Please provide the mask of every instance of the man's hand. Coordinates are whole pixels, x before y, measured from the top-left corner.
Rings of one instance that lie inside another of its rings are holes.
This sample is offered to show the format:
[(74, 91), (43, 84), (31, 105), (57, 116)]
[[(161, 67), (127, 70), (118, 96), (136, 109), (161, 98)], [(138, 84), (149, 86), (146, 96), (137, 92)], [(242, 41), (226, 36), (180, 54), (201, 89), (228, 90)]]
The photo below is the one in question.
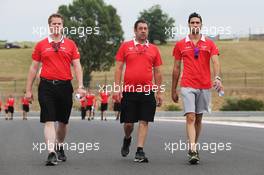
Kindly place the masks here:
[(119, 90), (118, 92), (114, 92), (113, 96), (117, 103), (120, 103), (121, 102), (122, 94)]
[(157, 92), (156, 97), (157, 106), (160, 107), (162, 105), (163, 101), (162, 96), (160, 92)]
[(34, 101), (32, 91), (26, 91), (25, 97), (29, 100), (30, 103), (32, 103), (33, 99)]
[(86, 90), (83, 88), (78, 88), (76, 92), (79, 94), (80, 94), (80, 96), (81, 98), (86, 96)]
[(171, 95), (173, 102), (178, 103), (179, 99), (179, 96), (177, 90), (175, 89), (174, 91), (173, 89)]
[(223, 89), (223, 86), (220, 78), (218, 77), (216, 77), (213, 83), (214, 90), (215, 88), (217, 92), (218, 92)]

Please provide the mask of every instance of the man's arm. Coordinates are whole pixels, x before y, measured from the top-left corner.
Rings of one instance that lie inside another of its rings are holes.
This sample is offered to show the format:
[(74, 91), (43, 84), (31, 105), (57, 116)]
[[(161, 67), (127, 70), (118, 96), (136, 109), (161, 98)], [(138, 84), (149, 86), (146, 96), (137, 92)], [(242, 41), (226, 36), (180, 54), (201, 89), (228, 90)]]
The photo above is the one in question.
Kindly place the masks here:
[(82, 96), (80, 97), (84, 97), (86, 93), (85, 89), (84, 91), (83, 80), (83, 73), (82, 68), (80, 63), (80, 59), (76, 59), (72, 61), (73, 67), (76, 75), (77, 83), (78, 81), (78, 86), (77, 93), (78, 93)]
[[(124, 62), (120, 61), (116, 61), (115, 76), (114, 74), (115, 78), (115, 84), (117, 87), (118, 85), (121, 90), (121, 83), (122, 73), (124, 65)], [(117, 102), (120, 102), (121, 100), (121, 91), (119, 92), (114, 92), (114, 94), (116, 97)]]
[(161, 106), (162, 104), (161, 90), (162, 78), (161, 70), (160, 66), (156, 66), (158, 67), (154, 67), (154, 79), (155, 85), (159, 86), (158, 87), (158, 90), (156, 94), (157, 104), (157, 106)]
[(212, 59), (211, 57), (213, 65), (214, 77), (220, 76), (220, 64), (219, 59), (217, 55), (214, 55), (213, 57), (212, 55)]
[(211, 57), (213, 65), (214, 77), (214, 86), (218, 92), (219, 91), (222, 89), (223, 89), (222, 80), (220, 76), (220, 72), (221, 72), (219, 59), (218, 55), (215, 55)]
[(177, 87), (180, 75), (181, 69), (181, 60), (176, 60), (175, 59), (174, 64), (172, 75), (172, 87), (171, 91), (172, 99), (175, 103), (177, 103), (179, 98), (178, 95), (177, 91)]
[(34, 80), (35, 80), (37, 74), (37, 70), (38, 72), (40, 62), (33, 60), (31, 66), (30, 66), (27, 78), (26, 89), (26, 98), (30, 99), (29, 100), (29, 101), (33, 100), (32, 88)]

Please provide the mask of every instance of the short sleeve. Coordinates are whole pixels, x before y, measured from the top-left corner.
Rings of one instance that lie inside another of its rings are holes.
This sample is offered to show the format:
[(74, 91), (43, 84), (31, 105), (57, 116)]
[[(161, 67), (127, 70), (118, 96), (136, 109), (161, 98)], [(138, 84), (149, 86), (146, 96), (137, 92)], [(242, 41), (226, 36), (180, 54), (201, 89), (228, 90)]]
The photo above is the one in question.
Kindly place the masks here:
[(159, 49), (157, 48), (156, 47), (156, 52), (157, 52), (156, 56), (154, 60), (153, 66), (156, 67), (162, 65), (162, 61)]
[(219, 50), (213, 41), (212, 43), (211, 46), (212, 44), (211, 49), (211, 57), (215, 55), (219, 55)]
[(80, 53), (79, 53), (77, 45), (72, 41), (73, 45), (72, 52), (72, 57), (73, 61), (75, 59), (80, 59)]
[(116, 61), (119, 61), (124, 62), (125, 58), (124, 59), (125, 55), (125, 45), (126, 44), (122, 43), (118, 50), (117, 54), (116, 55)]
[(41, 62), (41, 48), (39, 43), (36, 44), (38, 45), (36, 45), (32, 54), (32, 59), (36, 61)]
[(179, 42), (177, 42), (173, 50), (173, 55), (176, 60), (181, 60), (182, 58), (182, 54), (181, 54)]

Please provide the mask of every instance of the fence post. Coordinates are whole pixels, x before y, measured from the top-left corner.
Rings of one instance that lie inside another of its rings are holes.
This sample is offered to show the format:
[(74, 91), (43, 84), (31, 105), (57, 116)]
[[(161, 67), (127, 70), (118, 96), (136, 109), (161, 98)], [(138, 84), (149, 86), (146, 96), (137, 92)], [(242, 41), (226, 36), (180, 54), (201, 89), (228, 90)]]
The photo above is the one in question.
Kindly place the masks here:
[(244, 84), (247, 89), (247, 72), (245, 72), (244, 75)]
[(16, 94), (16, 80), (14, 80), (14, 90)]

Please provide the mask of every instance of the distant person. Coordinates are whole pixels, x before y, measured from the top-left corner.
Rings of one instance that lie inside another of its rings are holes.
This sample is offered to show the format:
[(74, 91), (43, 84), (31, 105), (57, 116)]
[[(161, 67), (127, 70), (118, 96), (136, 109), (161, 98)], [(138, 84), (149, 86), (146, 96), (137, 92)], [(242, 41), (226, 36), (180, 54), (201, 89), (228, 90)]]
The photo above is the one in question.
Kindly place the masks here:
[(188, 22), (190, 33), (187, 37), (176, 43), (173, 53), (174, 59), (175, 57), (174, 63), (172, 83), (172, 100), (176, 103), (178, 102), (179, 96), (177, 91), (177, 87), (181, 71), (181, 63), (183, 63), (183, 71), (181, 79), (180, 89), (182, 97), (184, 108), (184, 114), (186, 117), (186, 125), (188, 144), (189, 144), (188, 159), (190, 164), (195, 164), (199, 163), (200, 159), (198, 151), (196, 147), (201, 130), (202, 124), (201, 125), (203, 113), (208, 112), (210, 103), (211, 94), (210, 90), (212, 87), (211, 79), (210, 62), (214, 63), (213, 64), (214, 75), (213, 86), (219, 91), (223, 88), (220, 75), (220, 66), (218, 57), (219, 53), (218, 49), (212, 40), (211, 40), (200, 33), (202, 26), (202, 17), (196, 13), (192, 13), (189, 17)]
[(87, 103), (85, 98), (81, 98), (80, 100), (81, 106), (81, 119), (84, 120), (86, 116), (86, 109)]
[(1, 114), (2, 106), (2, 101), (0, 99), (0, 112)]
[(4, 106), (5, 116), (5, 120), (8, 120), (8, 106), (7, 102)]
[[(124, 133), (123, 144), (121, 150), (121, 156), (126, 157), (129, 153), (129, 149), (132, 139), (131, 135), (134, 128), (134, 123), (139, 122), (137, 137), (137, 152), (136, 150), (134, 161), (140, 163), (149, 161), (143, 149), (146, 141), (149, 123), (154, 121), (156, 106), (160, 106), (162, 103), (160, 88), (162, 81), (160, 66), (162, 65), (162, 61), (159, 50), (154, 44), (149, 43), (148, 39), (149, 29), (147, 22), (144, 20), (137, 20), (134, 25), (134, 29), (135, 39), (122, 43), (116, 55), (115, 85), (121, 86), (121, 81), (123, 70), (124, 68), (124, 88), (123, 92), (114, 92), (118, 103), (121, 101), (121, 111), (120, 122), (124, 124)], [(154, 82), (157, 88), (156, 95), (152, 89)]]
[(38, 98), (41, 111), (40, 118), (40, 122), (44, 123), (44, 136), (46, 145), (52, 145), (48, 147), (48, 155), (46, 163), (47, 166), (52, 166), (57, 164), (57, 160), (62, 161), (66, 161), (67, 159), (62, 145), (66, 137), (69, 120), (72, 108), (73, 100), (72, 96), (73, 92), (73, 87), (71, 81), (73, 79), (71, 71), (71, 65), (76, 75), (77, 83), (77, 93), (82, 97), (84, 97), (86, 92), (83, 85), (83, 77), (82, 68), (80, 62), (80, 55), (76, 44), (71, 40), (63, 36), (63, 25), (64, 21), (62, 16), (59, 14), (52, 14), (48, 19), (50, 35), (36, 44), (35, 48), (32, 55), (32, 63), (28, 75), (26, 92), (26, 96), (31, 102), (32, 98), (32, 86), (35, 78), (36, 78), (39, 66), (42, 64), (40, 75), (40, 81), (38, 89)]
[(27, 97), (26, 99), (26, 92), (24, 92), (24, 95), (21, 100), (23, 113), (23, 120), (27, 120), (27, 115), (29, 111), (29, 101)]
[(8, 116), (9, 120), (13, 120), (14, 108), (15, 99), (13, 99), (15, 98), (11, 95), (10, 94), (7, 100), (8, 108)]
[(87, 112), (88, 120), (90, 121), (92, 117), (91, 118), (92, 114), (92, 107), (94, 103), (95, 99), (95, 94), (92, 93), (90, 89), (89, 90), (88, 88), (86, 97), (87, 103)]
[(116, 96), (114, 94), (112, 97), (113, 107), (114, 113), (115, 111), (116, 120), (119, 120), (121, 112), (121, 102), (116, 100)]
[(92, 106), (92, 118), (90, 119), (94, 120), (95, 115), (95, 111), (97, 107), (97, 100), (95, 96), (94, 102)]
[(107, 121), (107, 120), (106, 116), (105, 111), (107, 111), (108, 105), (108, 99), (110, 95), (109, 93), (105, 91), (105, 87), (103, 92), (100, 92), (101, 104), (101, 120), (103, 120)]

